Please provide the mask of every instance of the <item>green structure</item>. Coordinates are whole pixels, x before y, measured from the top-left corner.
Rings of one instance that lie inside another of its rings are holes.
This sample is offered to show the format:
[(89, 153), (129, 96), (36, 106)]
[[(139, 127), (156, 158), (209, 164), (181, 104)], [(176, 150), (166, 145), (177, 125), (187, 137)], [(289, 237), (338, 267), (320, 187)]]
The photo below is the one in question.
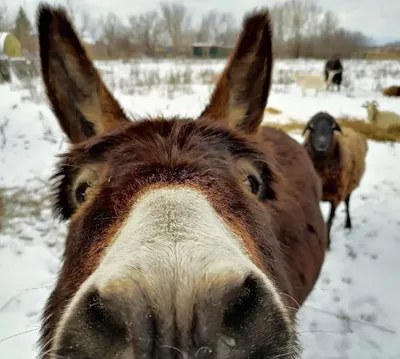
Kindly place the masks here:
[(5, 32), (1, 32), (3, 33), (0, 33), (0, 54), (4, 54), (10, 58), (21, 57), (23, 57), (22, 49), (21, 45), (19, 41), (13, 34)]
[(23, 54), (21, 45), (19, 41), (13, 34), (5, 32), (1, 32), (0, 35), (0, 83), (8, 82), (12, 82), (13, 76), (19, 80), (34, 76), (35, 74), (34, 68), (32, 63), (25, 58)]
[(211, 44), (207, 43), (195, 43), (193, 44), (192, 45), (192, 55), (197, 58), (222, 58), (227, 57), (232, 49), (231, 47), (224, 46)]

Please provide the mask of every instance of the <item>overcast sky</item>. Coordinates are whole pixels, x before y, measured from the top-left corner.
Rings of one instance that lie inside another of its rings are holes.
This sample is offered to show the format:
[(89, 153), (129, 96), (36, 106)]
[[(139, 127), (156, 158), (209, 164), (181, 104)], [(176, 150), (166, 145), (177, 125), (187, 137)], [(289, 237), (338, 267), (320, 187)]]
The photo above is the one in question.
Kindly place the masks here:
[[(368, 36), (373, 38), (379, 42), (395, 41), (400, 40), (400, 0), (316, 0), (316, 2), (325, 9), (334, 11), (339, 17), (341, 25), (349, 29), (361, 31)], [(159, 4), (160, 0), (74, 0), (91, 10), (93, 14), (100, 15), (107, 12), (112, 11), (121, 16), (133, 14), (155, 8)], [(269, 6), (277, 2), (282, 2), (285, 0), (184, 0), (183, 3), (198, 13), (212, 9), (232, 12), (239, 21), (245, 12), (251, 10), (255, 7), (265, 6)], [(21, 4), (25, 5), (31, 15), (33, 15), (40, 0), (0, 0), (0, 3), (5, 2), (15, 9)], [(49, 3), (63, 3), (63, 0), (50, 0)]]

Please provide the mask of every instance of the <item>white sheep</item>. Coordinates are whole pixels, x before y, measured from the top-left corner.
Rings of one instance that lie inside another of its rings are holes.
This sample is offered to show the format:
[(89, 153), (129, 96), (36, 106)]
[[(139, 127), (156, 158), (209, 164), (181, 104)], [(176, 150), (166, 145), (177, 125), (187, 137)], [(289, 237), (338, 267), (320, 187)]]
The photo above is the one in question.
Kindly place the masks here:
[(327, 90), (328, 86), (332, 84), (332, 80), (335, 75), (342, 70), (330, 70), (328, 73), (328, 77), (326, 82), (323, 75), (314, 75), (304, 74), (290, 73), (289, 75), (297, 84), (301, 86), (302, 90), (302, 94), (304, 95), (306, 89), (315, 89), (315, 94), (323, 90)]
[(400, 115), (396, 113), (389, 111), (380, 111), (378, 108), (378, 103), (374, 100), (375, 101), (368, 102), (368, 101), (363, 104), (362, 107), (367, 109), (367, 113), (368, 121), (375, 124), (382, 129), (386, 129), (394, 125), (400, 126)]

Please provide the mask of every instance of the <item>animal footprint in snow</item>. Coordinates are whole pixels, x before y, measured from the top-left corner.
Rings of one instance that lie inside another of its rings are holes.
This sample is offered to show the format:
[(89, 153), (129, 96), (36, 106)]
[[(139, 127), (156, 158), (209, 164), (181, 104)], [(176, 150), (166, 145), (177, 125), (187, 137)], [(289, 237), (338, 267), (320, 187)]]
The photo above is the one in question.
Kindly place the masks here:
[[(368, 311), (368, 309), (372, 310), (376, 310), (375, 309), (377, 305), (377, 299), (373, 297), (365, 297), (357, 300), (355, 300), (350, 303), (350, 307), (352, 308), (359, 309), (364, 311)], [(360, 314), (363, 315), (365, 314)]]
[(343, 283), (345, 283), (349, 285), (352, 284), (352, 278), (348, 277), (342, 277), (342, 279), (341, 279)]
[(369, 314), (362, 314), (360, 315), (360, 319), (366, 322), (371, 323), (373, 324), (377, 322), (377, 315), (373, 313)]
[(377, 237), (378, 235), (378, 231), (376, 230), (372, 230), (374, 231), (367, 232), (365, 235), (365, 237), (370, 238)]

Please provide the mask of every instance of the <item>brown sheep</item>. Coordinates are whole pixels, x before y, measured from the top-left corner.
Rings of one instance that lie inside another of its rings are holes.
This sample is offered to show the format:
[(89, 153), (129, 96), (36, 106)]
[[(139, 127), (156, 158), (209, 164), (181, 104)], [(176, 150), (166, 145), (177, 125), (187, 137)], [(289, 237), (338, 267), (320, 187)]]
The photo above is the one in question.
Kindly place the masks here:
[(305, 141), (304, 145), (322, 181), (323, 188), (322, 201), (330, 202), (331, 206), (329, 218), (327, 223), (328, 241), (328, 250), (330, 247), (330, 230), (337, 206), (344, 201), (346, 205), (347, 218), (346, 219), (345, 228), (352, 228), (349, 209), (350, 196), (353, 190), (358, 187), (365, 171), (365, 159), (368, 148), (366, 140), (363, 136), (348, 128), (341, 128), (333, 117), (327, 113), (323, 112), (319, 112), (308, 122), (303, 132), (303, 136), (308, 130), (309, 133)]
[(400, 86), (391, 86), (383, 89), (383, 93), (385, 96), (396, 97), (400, 97)]

